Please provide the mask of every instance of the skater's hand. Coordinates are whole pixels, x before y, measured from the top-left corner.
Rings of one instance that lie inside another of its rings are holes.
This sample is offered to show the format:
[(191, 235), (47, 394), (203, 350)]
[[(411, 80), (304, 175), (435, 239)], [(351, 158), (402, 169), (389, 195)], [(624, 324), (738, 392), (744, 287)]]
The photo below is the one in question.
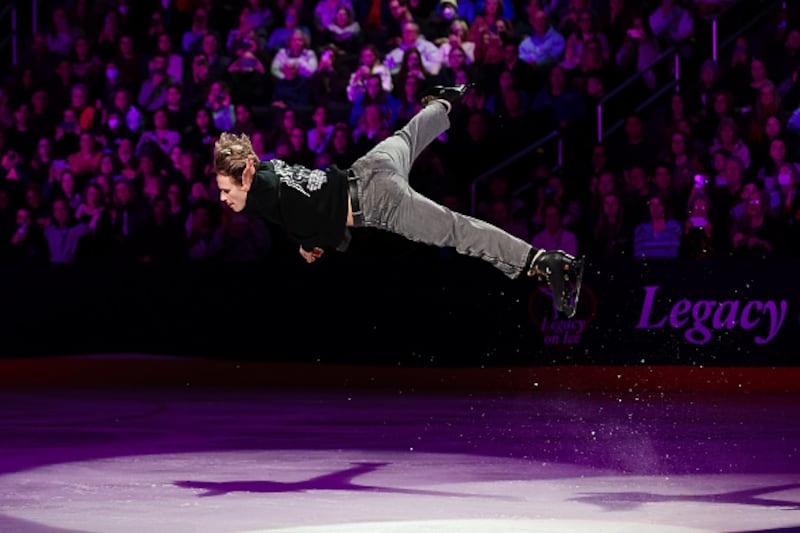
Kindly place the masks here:
[(325, 251), (318, 247), (314, 247), (312, 251), (307, 251), (300, 245), (299, 251), (301, 255), (306, 261), (308, 264), (312, 263), (318, 259), (323, 255), (324, 252)]

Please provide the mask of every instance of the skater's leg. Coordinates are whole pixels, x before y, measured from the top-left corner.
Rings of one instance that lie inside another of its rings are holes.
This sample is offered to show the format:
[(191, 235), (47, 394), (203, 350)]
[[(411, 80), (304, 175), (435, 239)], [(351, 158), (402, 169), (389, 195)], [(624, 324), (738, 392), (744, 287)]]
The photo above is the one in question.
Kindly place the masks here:
[(365, 212), (366, 225), (379, 227), (406, 237), (410, 240), (442, 247), (452, 247), (462, 254), (480, 258), (490, 263), (511, 278), (519, 277), (526, 268), (531, 257), (532, 247), (524, 241), (487, 222), (456, 212), (436, 203), (415, 191), (406, 183), (396, 179), (376, 177), (379, 184), (374, 191), (383, 190), (368, 202), (372, 208)]
[(575, 314), (582, 276), (583, 262), (559, 250), (551, 251), (538, 250), (522, 240), (487, 222), (455, 212), (428, 199), (411, 189), (408, 180), (409, 171), (419, 153), (439, 135), (449, 127), (448, 106), (439, 102), (431, 102), (402, 129), (382, 142), (352, 165), (354, 194), (358, 200), (363, 218), (357, 225), (377, 227), (402, 235), (411, 240), (442, 247), (452, 247), (462, 254), (480, 258), (490, 263), (510, 278), (516, 278), (523, 274), (543, 277), (551, 285), (558, 308), (570, 317)]
[(404, 126), (389, 137), (379, 143), (353, 167), (368, 166), (374, 169), (393, 169), (398, 176), (407, 181), (413, 163), (422, 151), (435, 139), (450, 127), (446, 104), (434, 101), (421, 110)]
[(487, 222), (456, 212), (436, 203), (413, 190), (407, 182), (387, 171), (375, 171), (366, 182), (358, 179), (359, 197), (363, 199), (364, 225), (381, 228), (402, 235), (410, 240), (442, 247), (452, 247), (462, 254), (483, 259), (511, 278), (538, 276), (550, 283), (557, 308), (571, 318), (576, 311), (583, 270), (583, 262), (561, 251), (535, 249), (526, 242)]

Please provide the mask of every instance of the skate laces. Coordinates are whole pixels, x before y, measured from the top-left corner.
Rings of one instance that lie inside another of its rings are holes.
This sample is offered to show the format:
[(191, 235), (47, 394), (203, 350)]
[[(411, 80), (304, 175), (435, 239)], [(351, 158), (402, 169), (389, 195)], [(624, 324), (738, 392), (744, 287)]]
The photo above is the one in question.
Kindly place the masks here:
[(538, 261), (545, 252), (545, 249), (539, 249), (534, 255), (530, 262), (530, 266), (527, 275), (530, 277), (538, 276), (541, 277), (546, 277), (548, 274), (537, 266)]

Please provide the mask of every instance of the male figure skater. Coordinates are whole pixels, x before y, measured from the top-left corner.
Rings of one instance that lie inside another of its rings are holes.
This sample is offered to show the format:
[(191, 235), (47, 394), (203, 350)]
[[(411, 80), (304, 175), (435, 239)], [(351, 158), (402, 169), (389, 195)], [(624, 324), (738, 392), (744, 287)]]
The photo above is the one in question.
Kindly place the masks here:
[(536, 276), (550, 282), (557, 309), (570, 317), (576, 312), (584, 262), (564, 252), (539, 249), (487, 222), (455, 212), (430, 200), (413, 190), (409, 184), (409, 173), (413, 163), (422, 150), (450, 126), (448, 113), (469, 87), (462, 85), (453, 87), (434, 86), (422, 99), (424, 106), (405, 126), (378, 144), (346, 170), (332, 166), (325, 170), (310, 169), (297, 165), (290, 166), (280, 160), (260, 161), (246, 135), (222, 134), (215, 146), (214, 161), (221, 202), (227, 204), (233, 211), (261, 217), (281, 226), (299, 246), (299, 253), (309, 263), (314, 263), (329, 249), (344, 251), (350, 242), (348, 227), (376, 227), (399, 234), (413, 241), (444, 247), (454, 247), (459, 253), (484, 259), (509, 277)]

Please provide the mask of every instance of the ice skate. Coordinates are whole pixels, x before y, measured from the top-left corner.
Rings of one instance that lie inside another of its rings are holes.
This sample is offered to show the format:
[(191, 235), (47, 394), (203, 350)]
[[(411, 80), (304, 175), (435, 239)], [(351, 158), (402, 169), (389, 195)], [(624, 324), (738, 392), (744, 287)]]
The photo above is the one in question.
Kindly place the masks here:
[(530, 278), (536, 276), (548, 282), (552, 290), (556, 308), (570, 318), (575, 315), (579, 298), (584, 266), (584, 258), (577, 258), (560, 250), (556, 251), (549, 251), (539, 250), (534, 256), (527, 274)]
[(460, 101), (463, 97), (467, 90), (476, 84), (473, 83), (472, 83), (453, 86), (442, 86), (440, 85), (434, 86), (424, 92), (420, 99), (420, 103), (424, 106), (435, 100), (444, 100), (453, 105)]

